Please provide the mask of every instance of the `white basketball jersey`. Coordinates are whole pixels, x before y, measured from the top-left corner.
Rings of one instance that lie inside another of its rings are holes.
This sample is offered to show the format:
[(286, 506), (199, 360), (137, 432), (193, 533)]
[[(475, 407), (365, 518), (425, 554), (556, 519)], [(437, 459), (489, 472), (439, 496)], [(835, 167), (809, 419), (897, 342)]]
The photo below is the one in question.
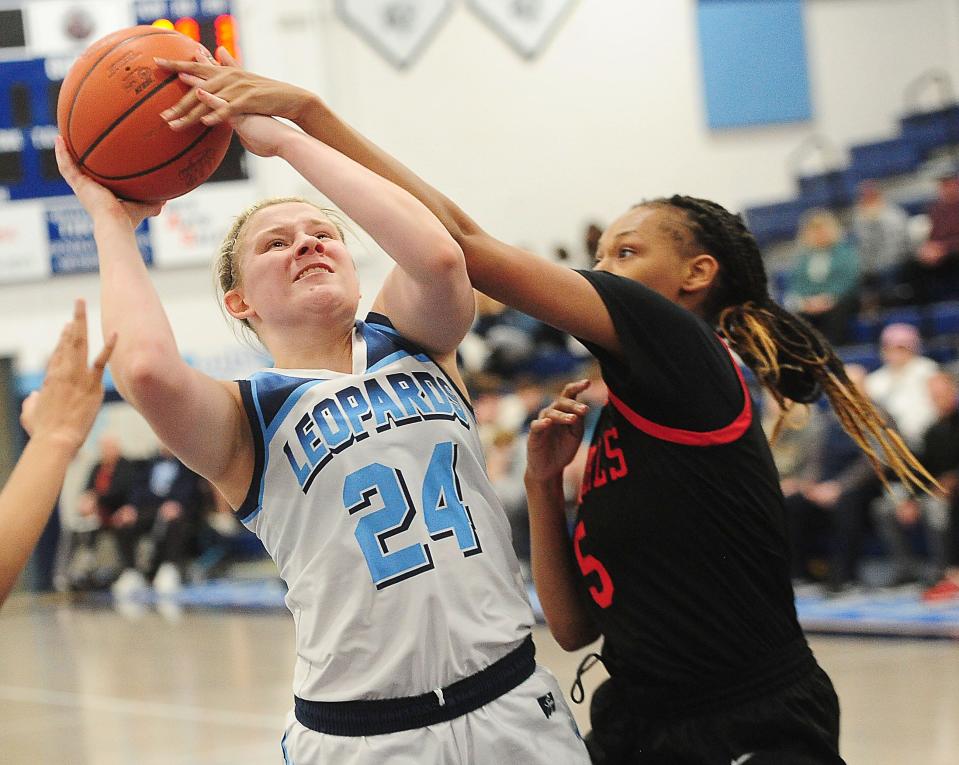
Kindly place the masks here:
[(295, 621), (297, 656), (293, 692), (303, 699), (330, 701), (402, 697), (433, 691), (476, 673), (514, 649), (530, 632), (532, 616), (511, 544), (508, 521), (488, 479), (475, 419), (464, 398), (436, 363), (396, 332), (385, 317), (371, 313), (365, 322), (357, 321), (353, 335), (353, 373), (270, 368), (239, 383), (254, 438), (256, 461), (250, 490), (237, 515), (262, 541), (288, 586), (286, 601)]

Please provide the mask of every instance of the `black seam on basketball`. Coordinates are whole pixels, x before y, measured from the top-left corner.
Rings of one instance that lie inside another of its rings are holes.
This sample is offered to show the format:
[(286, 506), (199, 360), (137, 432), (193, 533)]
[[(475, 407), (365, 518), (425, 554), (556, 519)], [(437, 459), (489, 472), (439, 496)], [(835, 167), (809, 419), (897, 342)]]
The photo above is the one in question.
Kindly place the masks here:
[(212, 126), (205, 129), (197, 138), (177, 154), (158, 165), (132, 174), (120, 176), (108, 176), (97, 173), (88, 166), (86, 168), (87, 172), (103, 180), (116, 181), (128, 180), (146, 175), (161, 169), (181, 158), (205, 138), (217, 126)]
[(72, 124), (72, 115), (83, 85), (93, 72), (107, 56), (121, 46), (134, 40), (138, 40), (144, 37), (162, 34), (167, 35), (179, 33), (168, 30), (158, 29), (156, 31), (146, 32), (126, 38), (118, 42), (102, 54), (93, 65), (88, 68), (87, 72), (83, 75), (74, 92), (74, 96), (67, 115), (65, 137), (72, 147), (73, 143), (70, 128)]
[(78, 159), (78, 163), (81, 167), (85, 167), (84, 163), (86, 159), (96, 148), (116, 127), (154, 95), (170, 84), (178, 79), (178, 74), (174, 73), (150, 90), (139, 100), (133, 104), (124, 112), (115, 119), (90, 145)]

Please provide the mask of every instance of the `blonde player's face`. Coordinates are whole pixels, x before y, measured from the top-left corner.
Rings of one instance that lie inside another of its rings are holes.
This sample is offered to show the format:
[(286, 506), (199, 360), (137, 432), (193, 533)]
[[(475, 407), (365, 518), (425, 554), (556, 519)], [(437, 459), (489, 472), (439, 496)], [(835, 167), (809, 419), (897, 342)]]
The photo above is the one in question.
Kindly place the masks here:
[(245, 303), (256, 312), (252, 321), (295, 325), (311, 314), (332, 318), (342, 313), (354, 318), (359, 300), (359, 285), (354, 263), (335, 225), (314, 206), (306, 203), (292, 202), (267, 206), (253, 215), (244, 228), (240, 249), (241, 289)]
[(689, 236), (673, 214), (656, 207), (638, 207), (630, 210), (610, 225), (600, 238), (594, 269), (633, 279), (675, 302), (679, 300), (686, 271), (685, 267)]

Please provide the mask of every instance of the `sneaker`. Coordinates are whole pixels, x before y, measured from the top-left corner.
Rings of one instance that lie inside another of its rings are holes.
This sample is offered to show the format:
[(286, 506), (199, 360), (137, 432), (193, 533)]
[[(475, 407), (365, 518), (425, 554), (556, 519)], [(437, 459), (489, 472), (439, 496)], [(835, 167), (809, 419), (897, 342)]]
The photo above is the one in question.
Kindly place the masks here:
[(933, 602), (953, 599), (959, 597), (959, 583), (948, 577), (945, 577), (936, 584), (923, 592), (922, 599), (927, 602)]
[(173, 595), (179, 592), (182, 588), (182, 581), (180, 573), (175, 564), (167, 562), (160, 565), (153, 580), (153, 585), (154, 589), (158, 595)]
[(117, 599), (130, 598), (147, 590), (149, 586), (142, 574), (137, 569), (125, 569), (110, 587), (113, 597)]

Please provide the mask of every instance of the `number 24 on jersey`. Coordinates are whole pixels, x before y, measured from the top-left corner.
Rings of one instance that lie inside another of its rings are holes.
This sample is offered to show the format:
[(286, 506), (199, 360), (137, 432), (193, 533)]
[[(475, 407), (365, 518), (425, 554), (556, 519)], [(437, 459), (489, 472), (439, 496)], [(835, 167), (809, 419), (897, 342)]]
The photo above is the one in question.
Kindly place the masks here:
[[(431, 569), (434, 565), (428, 544), (416, 543), (392, 551), (387, 547), (390, 538), (410, 528), (416, 515), (416, 508), (401, 470), (378, 463), (372, 463), (346, 476), (342, 500), (351, 516), (371, 507), (376, 495), (383, 506), (379, 509), (360, 517), (354, 533), (368, 566), (374, 585), (381, 589)], [(464, 504), (458, 479), (455, 472), (456, 446), (451, 442), (440, 442), (434, 448), (423, 483), (421, 502), (423, 519), (431, 539), (435, 541), (453, 536), (462, 554), (468, 556), (483, 552), (468, 507)]]

